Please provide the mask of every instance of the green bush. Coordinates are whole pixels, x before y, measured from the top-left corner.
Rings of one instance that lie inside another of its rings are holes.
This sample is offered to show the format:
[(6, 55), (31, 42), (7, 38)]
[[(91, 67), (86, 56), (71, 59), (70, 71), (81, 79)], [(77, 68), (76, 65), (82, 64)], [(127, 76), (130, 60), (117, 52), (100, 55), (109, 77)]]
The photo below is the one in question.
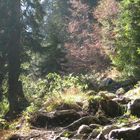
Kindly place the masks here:
[(30, 102), (34, 103), (38, 106), (40, 106), (41, 105), (43, 100), (45, 100), (45, 97), (54, 96), (56, 94), (61, 94), (66, 90), (70, 88), (77, 88), (82, 91), (83, 89), (84, 91), (87, 87), (86, 81), (82, 75), (80, 76), (74, 76), (71, 74), (67, 76), (61, 76), (55, 73), (49, 73), (45, 78), (39, 79), (34, 80), (30, 75), (28, 76), (21, 76), (21, 78), (23, 82), (23, 86), (24, 92), (26, 96), (29, 101)]
[(115, 44), (116, 46), (116, 53), (115, 57), (112, 58), (114, 64), (128, 76), (134, 76), (138, 74), (138, 75), (140, 74), (139, 70), (140, 66), (140, 60), (139, 62), (140, 56), (140, 52), (139, 54), (140, 46), (140, 5), (140, 0), (124, 0), (120, 2), (120, 12), (118, 16), (118, 20), (117, 21), (115, 30), (116, 34)]

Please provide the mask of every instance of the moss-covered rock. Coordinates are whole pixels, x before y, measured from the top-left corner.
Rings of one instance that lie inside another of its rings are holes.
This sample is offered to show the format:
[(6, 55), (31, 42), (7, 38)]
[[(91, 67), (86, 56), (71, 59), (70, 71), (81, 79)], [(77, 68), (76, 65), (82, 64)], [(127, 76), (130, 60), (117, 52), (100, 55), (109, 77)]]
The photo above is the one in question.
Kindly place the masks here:
[(44, 128), (47, 127), (47, 128), (59, 126), (61, 127), (62, 126), (66, 126), (73, 122), (74, 121), (80, 118), (80, 115), (74, 110), (59, 110), (61, 111), (49, 112), (51, 113), (44, 112), (40, 112), (38, 113), (30, 119), (31, 126), (32, 125), (36, 127)]
[(140, 126), (134, 126), (136, 127), (123, 128), (112, 130), (109, 134), (109, 139), (116, 139), (131, 140), (139, 140), (140, 138)]
[(139, 117), (140, 117), (140, 98), (136, 99), (130, 102), (132, 103), (128, 104), (128, 109), (130, 109), (131, 114), (136, 116)]
[(87, 125), (82, 125), (78, 128), (77, 133), (78, 134), (87, 134), (91, 132), (93, 130)]
[(121, 105), (114, 101), (110, 100), (101, 100), (100, 103), (101, 107), (101, 111), (102, 109), (106, 115), (110, 117), (115, 117), (123, 115), (124, 111), (123, 113), (123, 107)]

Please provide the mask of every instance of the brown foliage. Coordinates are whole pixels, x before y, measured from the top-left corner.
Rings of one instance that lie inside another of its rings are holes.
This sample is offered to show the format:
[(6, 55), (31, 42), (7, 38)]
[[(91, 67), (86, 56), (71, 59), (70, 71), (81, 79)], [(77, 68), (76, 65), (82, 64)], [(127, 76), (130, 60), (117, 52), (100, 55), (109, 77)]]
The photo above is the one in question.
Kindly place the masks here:
[(98, 24), (95, 24), (95, 20), (89, 16), (93, 11), (94, 10), (90, 8), (86, 2), (82, 3), (82, 0), (70, 0), (70, 6), (71, 4), (70, 10), (71, 14), (68, 20), (69, 20), (68, 28), (67, 29), (70, 36), (69, 40), (65, 43), (65, 47), (67, 48), (68, 52), (67, 56), (66, 56), (68, 61), (67, 66), (67, 71), (70, 72), (78, 73), (81, 72), (86, 72), (94, 70), (99, 71), (106, 69), (109, 65), (110, 62), (104, 51), (103, 47), (102, 49), (102, 44), (100, 41), (101, 37), (99, 33), (100, 31)]
[(98, 27), (95, 27), (100, 29), (99, 31), (98, 29), (98, 34), (100, 34), (100, 40), (102, 47), (103, 49), (104, 47), (105, 52), (110, 55), (111, 54), (113, 54), (115, 50), (114, 41), (113, 42), (116, 33), (115, 33), (114, 29), (116, 24), (115, 25), (115, 21), (117, 17), (119, 9), (118, 2), (115, 0), (100, 0), (98, 4), (98, 5), (94, 11), (94, 13), (93, 13), (95, 18), (96, 18), (98, 24), (95, 25)]

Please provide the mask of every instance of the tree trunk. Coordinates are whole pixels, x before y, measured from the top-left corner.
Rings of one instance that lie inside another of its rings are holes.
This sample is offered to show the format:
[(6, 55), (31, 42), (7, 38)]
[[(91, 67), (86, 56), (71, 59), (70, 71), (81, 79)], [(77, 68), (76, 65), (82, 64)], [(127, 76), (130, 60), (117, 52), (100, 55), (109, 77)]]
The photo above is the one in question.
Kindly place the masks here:
[[(7, 114), (7, 116), (15, 116), (12, 114), (16, 114), (22, 111), (20, 104), (21, 100), (21, 98), (26, 102), (28, 101), (24, 98), (22, 91), (22, 85), (19, 80), (20, 72), (20, 67), (21, 63), (20, 59), (21, 49), (21, 27), (20, 18), (21, 14), (20, 0), (11, 0), (9, 1), (8, 2), (8, 9), (9, 7), (8, 16), (9, 20), (8, 22), (9, 24), (8, 29), (9, 33), (8, 48), (8, 83), (9, 87), (8, 92), (9, 110), (9, 111)], [(20, 99), (20, 95), (22, 95), (22, 96)]]

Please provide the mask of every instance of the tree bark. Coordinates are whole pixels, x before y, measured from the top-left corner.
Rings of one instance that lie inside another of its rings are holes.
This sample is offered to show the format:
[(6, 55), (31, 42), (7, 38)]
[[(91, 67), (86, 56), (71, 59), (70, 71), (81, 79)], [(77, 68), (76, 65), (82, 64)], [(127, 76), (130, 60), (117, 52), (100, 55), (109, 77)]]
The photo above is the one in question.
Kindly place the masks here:
[(12, 113), (14, 113), (18, 111), (18, 97), (17, 93), (18, 87), (18, 83), (20, 72), (20, 0), (10, 0), (8, 3), (9, 9), (8, 13), (9, 19), (8, 24), (9, 22), (8, 29), (9, 27), (9, 32), (8, 49), (8, 83), (9, 87), (8, 92), (9, 110)]
[(20, 95), (22, 95), (22, 99), (26, 102), (27, 100), (23, 97), (23, 93), (19, 93), (19, 92), (23, 92), (22, 89), (22, 85), (19, 80), (20, 72), (21, 72), (20, 68), (21, 62), (21, 26), (20, 19), (21, 13), (20, 0), (9, 0), (8, 3), (8, 10), (9, 8), (8, 15), (8, 23), (9, 23), (8, 27), (9, 35), (8, 33), (9, 38), (8, 43), (8, 86), (9, 84), (8, 92), (9, 110), (9, 112), (5, 115), (9, 116), (13, 116), (13, 114), (16, 114), (22, 111), (20, 104), (21, 100)]

